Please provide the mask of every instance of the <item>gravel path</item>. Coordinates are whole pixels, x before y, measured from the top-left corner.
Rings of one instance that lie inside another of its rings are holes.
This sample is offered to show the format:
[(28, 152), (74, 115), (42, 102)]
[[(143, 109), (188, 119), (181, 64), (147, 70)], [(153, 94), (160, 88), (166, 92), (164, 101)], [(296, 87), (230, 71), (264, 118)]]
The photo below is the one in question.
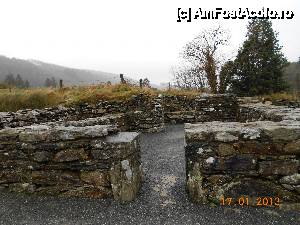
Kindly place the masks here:
[(245, 225), (268, 224), (300, 224), (300, 213), (296, 212), (284, 212), (276, 210), (271, 210), (251, 208), (240, 208), (218, 207), (212, 208), (208, 206), (198, 205), (194, 205), (188, 201), (184, 186), (185, 176), (183, 125), (169, 126), (165, 132), (150, 134), (143, 134), (141, 143), (142, 147), (142, 156), (143, 166), (145, 173), (145, 182), (138, 198), (133, 202), (125, 204), (120, 204), (112, 200), (98, 200), (71, 198), (39, 197), (10, 193), (0, 193), (0, 224), (36, 224), (40, 225), (49, 224), (69, 225), (86, 224), (169, 224), (201, 224), (205, 225), (214, 224), (241, 224)]

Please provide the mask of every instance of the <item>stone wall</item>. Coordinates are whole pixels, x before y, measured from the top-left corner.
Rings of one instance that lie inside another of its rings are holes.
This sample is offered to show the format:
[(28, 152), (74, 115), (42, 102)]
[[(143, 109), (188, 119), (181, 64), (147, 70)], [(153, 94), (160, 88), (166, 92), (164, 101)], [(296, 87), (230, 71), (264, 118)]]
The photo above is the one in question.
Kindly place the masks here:
[(212, 95), (206, 94), (202, 94), (196, 97), (178, 96), (164, 96), (163, 106), (165, 119), (165, 122), (180, 123), (192, 123), (196, 122), (219, 121), (236, 121), (238, 117), (239, 112), (237, 98), (233, 95), (224, 94)]
[(239, 121), (245, 122), (261, 120), (280, 121), (286, 120), (293, 121), (300, 121), (300, 108), (289, 107), (285, 106), (279, 106), (273, 105), (269, 103), (264, 103), (259, 102), (255, 103), (245, 103), (240, 105), (240, 117)]
[[(224, 123), (220, 122), (213, 122), (194, 124), (186, 124), (185, 131), (186, 145), (185, 149), (186, 161), (186, 182), (188, 194), (191, 199), (196, 202), (222, 204), (222, 199), (232, 198), (232, 204), (239, 204), (238, 199), (243, 196), (249, 196), (249, 205), (261, 207), (278, 206), (275, 202), (279, 201), (279, 206), (288, 209), (300, 209), (300, 121), (290, 120), (285, 120), (280, 122), (266, 121), (261, 121), (245, 123), (233, 122)], [(261, 205), (263, 200), (265, 205)]]
[(250, 196), (252, 205), (258, 197), (279, 198), (282, 207), (300, 207), (300, 173), (299, 169), (300, 151), (300, 109), (238, 100), (232, 95), (211, 95), (203, 94), (196, 97), (176, 96), (156, 96), (136, 95), (126, 101), (101, 101), (94, 105), (82, 104), (67, 108), (62, 106), (38, 110), (22, 110), (15, 113), (8, 112), (0, 114), (0, 187), (14, 191), (72, 196), (101, 197), (112, 197), (121, 201), (133, 200), (140, 188), (142, 177), (138, 133), (125, 131), (137, 131), (156, 132), (164, 129), (165, 123), (181, 123), (188, 122), (197, 124), (186, 124), (186, 148), (187, 190), (193, 201), (206, 203), (210, 202), (219, 203), (221, 197), (237, 198), (243, 195)]
[(84, 121), (72, 121), (67, 124), (51, 123), (43, 125), (28, 126), (16, 128), (7, 128), (0, 130), (0, 187), (12, 191), (41, 194), (103, 198), (110, 197), (120, 201), (128, 201), (135, 198), (142, 182), (142, 173), (140, 157), (139, 134), (135, 132), (119, 132), (115, 125), (92, 125), (100, 121), (86, 120)]
[(61, 106), (57, 107), (43, 109), (27, 110), (22, 110), (15, 112), (0, 112), (0, 129), (6, 127), (19, 127), (50, 122), (61, 121), (73, 121), (91, 118), (95, 118), (117, 114), (119, 118), (117, 123), (122, 130), (131, 131), (137, 131), (154, 132), (163, 130), (165, 123), (203, 122), (210, 121), (236, 121), (239, 115), (238, 104), (236, 97), (232, 95), (214, 95), (202, 94), (196, 97), (178, 96), (164, 96), (160, 95), (155, 97), (140, 94), (142, 95), (132, 96), (129, 100), (123, 101), (101, 101), (96, 104), (92, 105), (84, 103), (71, 107), (65, 107)]
[(0, 112), (0, 129), (7, 127), (19, 127), (50, 122), (61, 121), (73, 121), (85, 119), (118, 114), (118, 124), (122, 130), (133, 131), (155, 132), (164, 129), (164, 122), (163, 111), (161, 105), (162, 99), (159, 97), (156, 98), (140, 94), (142, 95), (132, 96), (129, 100), (123, 101), (101, 101), (93, 105), (85, 103), (80, 104), (73, 107), (67, 107), (61, 106), (50, 108), (30, 110), (20, 110), (16, 112)]

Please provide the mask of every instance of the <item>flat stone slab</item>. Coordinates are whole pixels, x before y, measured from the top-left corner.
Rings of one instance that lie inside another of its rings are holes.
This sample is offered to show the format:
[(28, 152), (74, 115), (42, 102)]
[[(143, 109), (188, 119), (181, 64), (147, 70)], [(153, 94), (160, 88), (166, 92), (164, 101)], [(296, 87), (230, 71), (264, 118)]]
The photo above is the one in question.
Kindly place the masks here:
[(137, 132), (119, 132), (119, 133), (109, 136), (106, 137), (105, 142), (110, 143), (130, 143), (139, 136), (139, 133)]
[(7, 128), (0, 130), (0, 140), (11, 139), (10, 137), (14, 136), (16, 138), (15, 141), (26, 142), (59, 141), (80, 139), (83, 138), (94, 138), (107, 136), (109, 134), (116, 133), (118, 130), (115, 125), (99, 125), (79, 127), (71, 126), (67, 126), (57, 125), (53, 126), (49, 125), (33, 125), (29, 126), (14, 128)]
[(265, 134), (274, 140), (286, 140), (290, 141), (300, 139), (300, 121), (293, 121), (287, 120), (285, 121), (278, 122), (268, 121), (259, 121), (246, 123), (234, 122), (221, 122), (217, 121), (201, 123), (194, 124), (190, 124), (186, 123), (185, 126), (186, 139), (190, 140), (191, 139), (200, 141), (201, 140), (206, 140), (208, 135), (210, 135), (211, 139), (214, 139), (218, 141), (229, 142), (234, 141), (239, 139), (248, 139), (253, 140), (262, 138)]
[(264, 104), (260, 102), (261, 103), (253, 103), (241, 104), (240, 107), (245, 108), (251, 109), (253, 111), (257, 111), (262, 113), (264, 118), (280, 118), (280, 120), (285, 120), (300, 121), (300, 108), (289, 107), (285, 106), (277, 106), (270, 104)]

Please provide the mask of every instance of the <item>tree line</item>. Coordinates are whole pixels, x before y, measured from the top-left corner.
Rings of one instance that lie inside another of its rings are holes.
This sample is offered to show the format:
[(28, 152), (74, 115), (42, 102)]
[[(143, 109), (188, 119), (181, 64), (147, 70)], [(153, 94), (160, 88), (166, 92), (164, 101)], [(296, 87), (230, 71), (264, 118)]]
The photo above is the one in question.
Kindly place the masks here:
[(15, 78), (14, 74), (10, 73), (8, 74), (7, 74), (4, 80), (4, 84), (10, 88), (14, 87), (19, 88), (29, 88), (30, 86), (30, 82), (27, 80), (23, 80), (23, 79), (19, 73)]
[(57, 83), (56, 79), (53, 77), (49, 78), (46, 78), (44, 85), (46, 87), (51, 87), (56, 88), (58, 84)]
[[(2, 84), (0, 84), (0, 87), (5, 88), (28, 88), (31, 86), (29, 81), (26, 79), (25, 81), (20, 74), (15, 75), (11, 73), (10, 73), (6, 75), (4, 80)], [(45, 87), (51, 87), (55, 88), (59, 85), (54, 77), (53, 77), (49, 78), (46, 78), (44, 84)]]
[[(284, 70), (287, 66), (288, 62), (282, 52), (282, 46), (279, 45), (278, 34), (273, 30), (271, 21), (266, 19), (253, 19), (248, 22), (246, 38), (234, 59), (229, 60), (224, 51), (225, 47), (228, 45), (229, 33), (220, 27), (205, 30), (186, 45), (181, 53), (183, 61), (177, 68), (173, 68), (173, 73), (175, 80), (175, 86), (187, 89), (202, 89), (207, 88), (213, 93), (220, 93), (231, 92), (241, 96), (251, 96), (267, 94), (288, 90), (289, 85), (284, 78)], [(299, 75), (295, 79), (299, 79)]]

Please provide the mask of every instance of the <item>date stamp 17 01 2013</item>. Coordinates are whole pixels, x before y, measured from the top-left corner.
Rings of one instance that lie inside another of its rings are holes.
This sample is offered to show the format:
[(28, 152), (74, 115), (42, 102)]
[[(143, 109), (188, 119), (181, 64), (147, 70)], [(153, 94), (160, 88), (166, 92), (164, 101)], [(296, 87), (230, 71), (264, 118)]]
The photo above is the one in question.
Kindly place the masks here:
[(278, 197), (263, 196), (257, 197), (241, 196), (237, 198), (227, 197), (221, 197), (220, 200), (220, 205), (225, 206), (245, 206), (264, 207), (279, 207), (280, 205), (280, 198)]

